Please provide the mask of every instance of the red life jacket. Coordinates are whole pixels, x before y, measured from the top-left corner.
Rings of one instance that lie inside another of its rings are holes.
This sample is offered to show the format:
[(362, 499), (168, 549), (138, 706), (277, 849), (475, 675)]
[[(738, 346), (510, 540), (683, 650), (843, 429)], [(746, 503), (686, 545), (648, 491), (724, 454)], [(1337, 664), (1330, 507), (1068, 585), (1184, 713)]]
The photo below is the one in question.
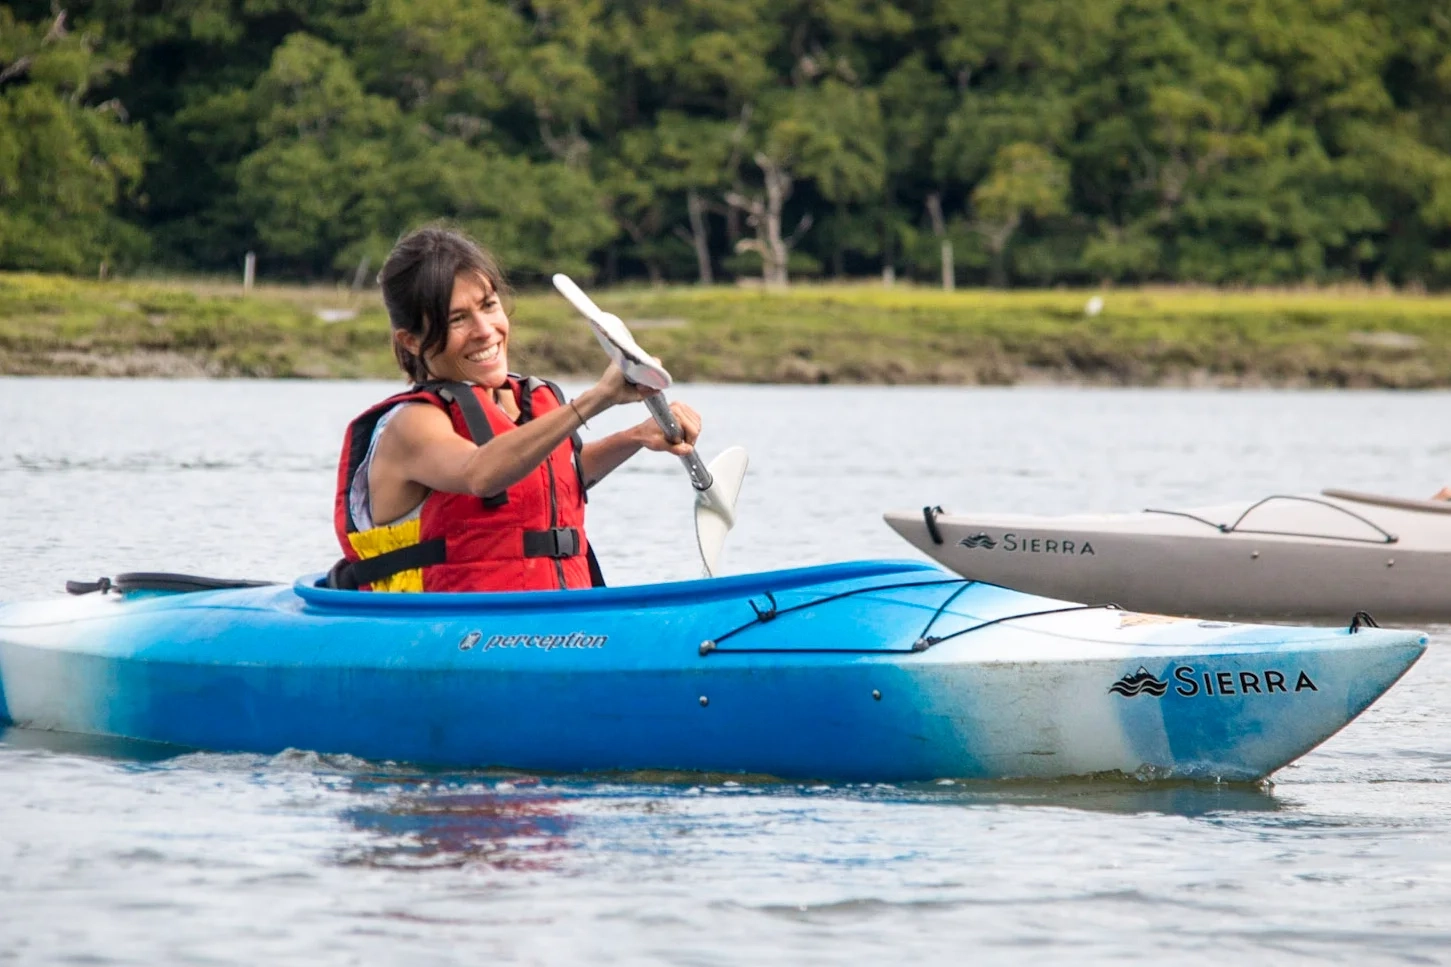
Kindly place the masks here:
[[(329, 575), (330, 586), (366, 590), (423, 591), (510, 591), (584, 588), (603, 583), (584, 534), (585, 486), (577, 457), (582, 444), (577, 434), (562, 442), (542, 463), (502, 493), (488, 497), (430, 491), (416, 519), (359, 531), (350, 511), (349, 494), (354, 476), (368, 451), (378, 420), (397, 404), (419, 402), (435, 405), (448, 412), (455, 431), (479, 445), (518, 428), (486, 389), (464, 383), (428, 383), (385, 399), (354, 419), (347, 429), (340, 459), (335, 502), (335, 527), (344, 555)], [(566, 404), (561, 390), (549, 381), (510, 375), (508, 385), (520, 407), (519, 425)]]

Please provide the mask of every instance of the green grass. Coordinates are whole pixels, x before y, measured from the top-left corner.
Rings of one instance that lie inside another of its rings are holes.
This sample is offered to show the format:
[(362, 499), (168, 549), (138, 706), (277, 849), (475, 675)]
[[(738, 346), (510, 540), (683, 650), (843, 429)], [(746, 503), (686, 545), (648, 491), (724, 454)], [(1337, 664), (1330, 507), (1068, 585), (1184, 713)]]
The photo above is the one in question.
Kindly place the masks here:
[[(1227, 292), (1203, 288), (1101, 291), (1106, 308), (1094, 319), (1083, 314), (1090, 291), (959, 291), (860, 284), (798, 286), (782, 293), (750, 288), (625, 288), (595, 293), (598, 301), (631, 323), (641, 344), (660, 356), (679, 379), (760, 382), (982, 383), (1077, 381), (1126, 385), (1194, 383), (1414, 387), (1451, 386), (1451, 298), (1364, 290)], [(91, 282), (46, 275), (0, 274), (0, 373), (17, 374), (201, 375), (304, 377), (396, 376), (378, 294), (317, 287), (260, 287), (244, 298), (237, 285), (199, 282)], [(515, 368), (544, 375), (594, 375), (604, 359), (583, 322), (553, 293), (527, 292), (516, 298), (512, 344)], [(352, 309), (351, 319), (326, 323), (316, 314), (323, 309)]]

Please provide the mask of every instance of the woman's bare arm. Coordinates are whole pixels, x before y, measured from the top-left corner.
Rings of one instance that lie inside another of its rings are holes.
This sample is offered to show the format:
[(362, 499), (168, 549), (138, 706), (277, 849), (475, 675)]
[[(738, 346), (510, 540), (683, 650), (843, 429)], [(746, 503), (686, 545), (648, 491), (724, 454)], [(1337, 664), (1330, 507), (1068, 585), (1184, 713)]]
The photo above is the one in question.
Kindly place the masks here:
[(502, 492), (528, 474), (579, 427), (581, 418), (595, 415), (586, 408), (591, 402), (582, 398), (574, 404), (581, 410), (578, 416), (570, 406), (560, 407), (478, 447), (455, 431), (447, 412), (433, 406), (406, 406), (390, 422), (380, 438), (373, 460), (371, 481), (376, 493), (388, 493), (413, 483), (434, 491), (491, 496)]

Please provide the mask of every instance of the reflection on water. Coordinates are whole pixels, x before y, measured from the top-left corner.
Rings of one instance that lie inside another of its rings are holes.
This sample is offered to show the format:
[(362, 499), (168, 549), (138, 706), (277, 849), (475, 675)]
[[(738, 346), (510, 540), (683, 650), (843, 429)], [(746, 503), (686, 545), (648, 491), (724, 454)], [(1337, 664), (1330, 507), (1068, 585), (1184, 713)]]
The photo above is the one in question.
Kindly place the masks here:
[(990, 783), (957, 782), (946, 795), (938, 794), (936, 801), (957, 805), (1041, 806), (1123, 814), (1156, 813), (1189, 817), (1201, 817), (1223, 812), (1271, 812), (1282, 808), (1281, 800), (1274, 794), (1271, 783), (1225, 783), (1145, 781), (1124, 775), (1093, 779), (1070, 779), (1054, 781), (1017, 781)]
[(1124, 776), (1054, 781), (942, 781), (902, 786), (886, 784), (804, 786), (763, 777), (742, 782), (741, 777), (677, 776), (678, 782), (665, 783), (660, 774), (636, 773), (597, 777), (507, 775), (501, 778), (481, 773), (458, 775), (360, 775), (347, 789), (368, 802), (342, 810), (340, 819), (370, 836), (338, 857), (339, 863), (405, 869), (481, 864), (497, 869), (544, 870), (558, 867), (553, 854), (581, 846), (569, 836), (581, 819), (576, 811), (586, 807), (593, 817), (613, 800), (622, 821), (638, 810), (664, 826), (688, 821), (671, 807), (672, 802), (706, 794), (757, 794), (792, 800), (805, 796), (874, 805), (909, 804), (948, 808), (1047, 807), (1122, 814), (1156, 813), (1196, 818), (1228, 813), (1273, 812), (1283, 807), (1267, 783), (1147, 782)]
[(414, 778), (369, 776), (356, 778), (350, 791), (379, 803), (344, 809), (340, 818), (371, 836), (366, 843), (351, 848), (338, 858), (341, 864), (413, 869), (481, 864), (500, 869), (549, 869), (551, 853), (571, 847), (567, 836), (574, 824), (565, 799), (552, 789), (541, 788), (538, 777), (517, 777), (482, 786), (475, 777)]
[(32, 730), (0, 726), (0, 746), (19, 751), (41, 751), (60, 754), (103, 757), (139, 763), (151, 763), (164, 761), (191, 751), (175, 746), (118, 737)]

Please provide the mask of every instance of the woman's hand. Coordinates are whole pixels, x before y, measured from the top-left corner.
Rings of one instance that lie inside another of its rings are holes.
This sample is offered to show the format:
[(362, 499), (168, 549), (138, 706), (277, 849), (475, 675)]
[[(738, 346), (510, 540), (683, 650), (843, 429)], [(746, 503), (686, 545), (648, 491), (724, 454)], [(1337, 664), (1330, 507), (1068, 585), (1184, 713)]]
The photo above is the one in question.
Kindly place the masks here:
[(1430, 499), (1434, 500), (1451, 501), (1451, 485), (1443, 488)]
[(617, 405), (639, 402), (659, 391), (628, 382), (620, 368), (612, 362), (594, 386), (575, 397), (574, 404), (584, 419), (589, 419)]
[(684, 439), (679, 442), (673, 443), (666, 438), (664, 431), (653, 418), (644, 421), (635, 428), (639, 444), (646, 449), (659, 452), (667, 452), (680, 457), (690, 453), (701, 431), (702, 423), (699, 414), (686, 404), (679, 402), (672, 402), (669, 407), (682, 431)]

